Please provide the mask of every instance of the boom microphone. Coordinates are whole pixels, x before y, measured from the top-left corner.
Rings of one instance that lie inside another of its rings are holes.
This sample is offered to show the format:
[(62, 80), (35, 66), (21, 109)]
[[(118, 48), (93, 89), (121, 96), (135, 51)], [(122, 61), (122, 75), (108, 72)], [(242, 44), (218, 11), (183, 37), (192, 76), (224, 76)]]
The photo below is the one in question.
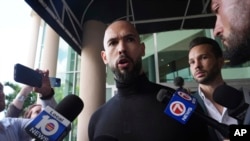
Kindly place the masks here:
[(242, 91), (240, 91), (230, 86), (226, 85), (220, 85), (214, 90), (213, 97), (214, 101), (218, 103), (223, 106), (228, 108), (228, 114), (236, 119), (241, 123), (246, 124), (250, 124), (250, 107), (249, 109), (250, 101), (250, 97), (249, 90), (245, 88), (242, 88)]
[[(179, 118), (183, 119), (188, 111), (189, 106), (186, 104), (181, 105), (180, 103), (187, 103), (187, 101), (191, 101), (191, 103), (195, 103), (196, 99), (190, 95), (182, 92), (178, 92), (178, 91), (171, 95), (168, 91), (164, 89), (160, 89), (160, 90), (157, 95), (157, 100), (162, 103), (168, 103), (168, 107), (167, 105), (166, 109), (169, 109), (169, 105), (173, 105), (173, 103), (179, 103), (180, 105), (175, 107), (183, 107), (184, 111), (183, 109), (184, 113), (182, 114), (177, 114), (175, 112), (173, 118), (179, 121), (178, 118)], [(194, 116), (197, 116), (210, 126), (216, 129), (220, 132), (223, 137), (228, 138), (229, 138), (229, 126), (228, 126), (225, 124), (220, 123), (214, 119), (207, 116), (201, 113), (196, 110), (192, 110), (194, 111), (189, 115), (187, 116), (191, 116), (192, 113), (194, 113)], [(173, 114), (174, 110), (170, 110), (171, 113), (172, 111), (172, 116)], [(165, 112), (165, 113), (169, 115), (169, 111), (167, 113), (165, 109)], [(175, 98), (176, 96), (180, 98), (177, 99)], [(177, 117), (174, 117), (175, 115)], [(180, 111), (182, 110), (178, 110)], [(178, 112), (180, 113), (182, 112)], [(181, 96), (178, 96), (179, 95)], [(190, 102), (189, 103), (190, 105)]]
[(71, 128), (71, 123), (79, 114), (82, 110), (84, 105), (82, 101), (78, 96), (71, 94), (65, 97), (55, 108), (55, 110), (48, 106), (35, 118), (28, 123), (25, 128), (26, 132), (32, 137), (36, 139), (38, 141), (59, 141), (61, 140), (67, 135)]

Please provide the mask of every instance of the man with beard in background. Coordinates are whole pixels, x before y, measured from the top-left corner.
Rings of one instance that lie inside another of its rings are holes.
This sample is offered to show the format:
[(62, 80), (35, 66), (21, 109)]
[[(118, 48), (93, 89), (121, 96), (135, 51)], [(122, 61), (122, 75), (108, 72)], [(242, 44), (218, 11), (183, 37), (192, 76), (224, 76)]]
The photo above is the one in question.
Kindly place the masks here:
[(226, 59), (230, 60), (231, 65), (236, 65), (241, 64), (249, 60), (250, 60), (250, 5), (250, 1), (248, 0), (212, 0), (211, 8), (214, 13), (215, 13), (217, 18), (216, 21), (214, 29), (214, 36), (216, 36), (220, 38), (226, 49), (225, 55)]

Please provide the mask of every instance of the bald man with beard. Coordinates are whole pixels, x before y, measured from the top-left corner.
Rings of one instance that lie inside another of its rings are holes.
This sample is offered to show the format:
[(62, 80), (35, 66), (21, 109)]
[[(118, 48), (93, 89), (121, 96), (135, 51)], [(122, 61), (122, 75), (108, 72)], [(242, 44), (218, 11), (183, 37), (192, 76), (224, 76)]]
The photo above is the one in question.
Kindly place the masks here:
[[(105, 31), (103, 44), (105, 50), (101, 51), (101, 56), (105, 64), (109, 66), (113, 72), (117, 90), (117, 94), (106, 103), (99, 108), (91, 117), (88, 130), (89, 136), (89, 141), (96, 141), (103, 138), (112, 140), (127, 141), (188, 141), (195, 140), (210, 141), (208, 133), (207, 125), (198, 118), (193, 115), (185, 125), (168, 116), (164, 112), (166, 105), (157, 101), (156, 96), (160, 89), (167, 89), (169, 92), (174, 93), (174, 89), (154, 83), (149, 81), (142, 67), (142, 58), (145, 54), (145, 45), (141, 41), (138, 33), (135, 28), (129, 21), (120, 21), (116, 21), (109, 25)], [(201, 109), (198, 104), (197, 110)]]

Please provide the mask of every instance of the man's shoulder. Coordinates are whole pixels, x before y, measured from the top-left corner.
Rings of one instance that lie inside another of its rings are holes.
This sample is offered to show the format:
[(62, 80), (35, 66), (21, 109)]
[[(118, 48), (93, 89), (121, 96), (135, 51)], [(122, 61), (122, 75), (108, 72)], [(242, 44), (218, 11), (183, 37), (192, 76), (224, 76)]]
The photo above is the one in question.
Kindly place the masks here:
[(161, 84), (153, 83), (155, 87), (156, 87), (159, 92), (160, 89), (164, 89), (173, 94), (176, 90), (175, 89), (170, 87), (166, 85)]
[(32, 119), (20, 118), (15, 118), (8, 117), (1, 119), (1, 121), (2, 125), (7, 126), (17, 123), (26, 123), (30, 121)]

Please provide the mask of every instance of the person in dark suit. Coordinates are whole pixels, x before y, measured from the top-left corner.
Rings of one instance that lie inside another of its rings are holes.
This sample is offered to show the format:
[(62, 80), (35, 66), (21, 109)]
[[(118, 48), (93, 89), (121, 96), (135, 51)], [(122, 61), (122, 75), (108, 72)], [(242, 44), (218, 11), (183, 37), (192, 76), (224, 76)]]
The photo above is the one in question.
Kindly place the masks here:
[[(213, 93), (217, 86), (224, 85), (225, 83), (222, 76), (221, 70), (224, 64), (224, 60), (221, 48), (218, 43), (214, 40), (210, 38), (204, 37), (196, 37), (190, 42), (189, 49), (189, 63), (191, 72), (193, 76), (193, 77), (198, 84), (198, 91), (192, 96), (195, 96), (200, 104), (203, 108), (204, 112), (209, 116), (213, 118), (219, 122), (222, 123), (229, 125), (234, 124), (238, 124), (238, 121), (234, 118), (229, 116), (227, 110), (227, 108), (217, 103), (213, 100)], [(225, 139), (224, 138), (217, 130), (216, 133), (220, 139), (221, 140)]]

